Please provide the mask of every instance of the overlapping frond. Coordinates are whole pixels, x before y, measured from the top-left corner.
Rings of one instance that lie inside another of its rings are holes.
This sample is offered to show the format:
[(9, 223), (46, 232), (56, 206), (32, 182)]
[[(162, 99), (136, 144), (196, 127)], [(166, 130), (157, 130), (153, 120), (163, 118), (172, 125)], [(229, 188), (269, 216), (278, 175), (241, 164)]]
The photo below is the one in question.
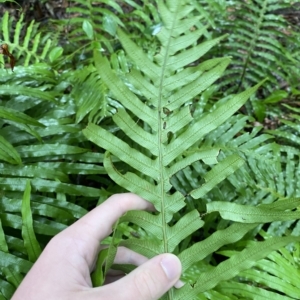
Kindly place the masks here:
[(218, 1), (218, 4), (208, 4), (207, 1), (200, 1), (202, 9), (208, 11), (214, 16), (213, 21), (206, 21), (223, 33), (230, 33), (229, 37), (218, 50), (219, 54), (223, 53), (232, 56), (232, 67), (226, 71), (227, 76), (225, 76), (220, 85), (233, 88), (226, 90), (235, 92), (239, 89), (245, 88), (267, 77), (270, 80), (265, 85), (266, 90), (263, 95), (267, 96), (276, 89), (280, 89), (282, 86), (289, 85), (296, 87), (298, 83), (296, 79), (299, 75), (298, 69), (299, 61), (293, 45), (297, 44), (298, 33), (292, 29), (290, 25), (280, 12), (288, 8), (292, 11), (291, 4), (285, 1), (280, 2), (272, 0), (255, 0), (250, 3), (242, 1)]
[[(252, 269), (246, 270), (239, 273), (239, 278), (233, 281), (225, 282), (220, 283), (216, 288), (217, 291), (227, 296), (231, 299), (280, 299), (297, 299), (300, 291), (296, 280), (299, 266), (299, 243), (294, 243), (292, 252), (284, 248), (273, 252), (265, 258), (257, 262)], [(223, 251), (220, 253), (226, 256), (231, 256), (235, 254), (235, 251)]]
[[(16, 60), (16, 66), (20, 65), (27, 66), (34, 63), (43, 62), (48, 59), (52, 62), (59, 57), (62, 53), (62, 48), (54, 44), (51, 39), (42, 39), (41, 32), (38, 31), (38, 25), (33, 21), (28, 25), (26, 25), (23, 19), (23, 14), (17, 22), (11, 19), (8, 12), (6, 12), (0, 21), (1, 31), (0, 39), (1, 43), (4, 43), (8, 44), (10, 52), (12, 52)], [(0, 62), (4, 65), (4, 59), (2, 55), (0, 55)]]

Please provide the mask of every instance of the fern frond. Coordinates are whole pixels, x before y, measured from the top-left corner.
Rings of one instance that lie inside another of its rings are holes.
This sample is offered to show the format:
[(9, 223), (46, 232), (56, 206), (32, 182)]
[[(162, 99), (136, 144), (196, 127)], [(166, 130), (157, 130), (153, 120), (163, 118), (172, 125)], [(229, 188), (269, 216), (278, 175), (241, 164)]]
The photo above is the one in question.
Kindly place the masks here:
[[(299, 243), (293, 243), (292, 251), (285, 248), (273, 252), (263, 259), (258, 261), (251, 269), (240, 272), (238, 277), (239, 283), (236, 280), (228, 282), (222, 282), (217, 286), (216, 290), (227, 296), (232, 297), (236, 296), (240, 299), (297, 299), (299, 295), (299, 290), (297, 282), (294, 280), (298, 277), (297, 272), (299, 264)], [(222, 254), (232, 256), (236, 251), (223, 251)]]
[[(140, 226), (151, 235), (151, 239), (130, 239), (120, 243), (149, 257), (165, 252), (176, 252), (181, 242), (194, 232), (205, 225), (199, 218), (199, 213), (194, 209), (189, 210), (176, 222), (175, 214), (186, 207), (185, 195), (173, 190), (170, 180), (180, 170), (200, 160), (205, 170), (212, 169), (201, 176), (206, 183), (186, 192), (196, 201), (204, 196), (243, 165), (244, 161), (237, 154), (229, 155), (225, 152), (219, 155), (220, 145), (213, 146), (204, 143), (208, 134), (218, 129), (220, 134), (226, 132), (222, 127), (259, 87), (257, 85), (241, 93), (221, 100), (209, 110), (192, 116), (189, 107), (197, 96), (220, 78), (229, 62), (228, 57), (209, 60), (193, 65), (209, 51), (218, 44), (223, 37), (197, 43), (205, 31), (199, 24), (199, 17), (193, 17), (192, 12), (194, 8), (185, 1), (158, 1), (158, 7), (163, 23), (157, 35), (161, 48), (155, 56), (148, 55), (131, 40), (124, 31), (118, 29), (118, 36), (127, 54), (133, 62), (130, 73), (120, 75), (112, 70), (109, 61), (96, 50), (94, 55), (96, 66), (101, 78), (110, 91), (109, 95), (118, 101), (123, 106), (112, 118), (120, 132), (114, 134), (103, 127), (91, 124), (83, 131), (87, 138), (107, 151), (104, 158), (104, 165), (110, 177), (119, 185), (153, 203), (158, 212), (155, 216), (145, 212), (130, 212), (120, 220), (129, 221)], [(183, 299), (195, 296), (195, 291), (203, 292), (211, 288), (224, 278), (222, 274), (224, 266), (232, 271), (232, 275), (253, 264), (258, 257), (263, 257), (275, 249), (289, 242), (292, 238), (280, 239), (263, 242), (264, 247), (257, 246), (243, 252), (234, 260), (228, 260), (224, 265), (220, 264), (211, 274), (215, 281), (202, 285), (199, 280), (195, 290), (188, 286), (179, 291), (169, 292), (169, 299)], [(180, 254), (185, 271), (192, 263), (204, 259), (198, 255), (208, 244), (207, 256), (226, 243), (233, 243), (260, 223), (264, 223), (264, 217), (259, 217), (254, 224), (238, 225), (225, 229), (222, 237), (218, 231), (211, 237), (188, 248)], [(249, 135), (244, 134), (236, 143), (243, 149), (242, 145), (254, 147), (270, 136), (264, 136), (250, 143)], [(119, 171), (112, 161), (114, 157), (125, 163)], [(198, 152), (189, 150), (194, 146), (198, 146)], [(227, 139), (233, 139), (229, 134)], [(205, 164), (215, 164), (210, 167)]]
[(216, 267), (206, 272), (203, 272), (200, 276), (201, 280), (198, 281), (193, 287), (189, 285), (185, 285), (182, 289), (180, 289), (176, 299), (188, 299), (192, 297), (192, 295), (200, 293), (212, 288), (218, 284), (220, 280), (219, 277), (222, 276), (224, 280), (228, 278), (228, 273), (233, 277), (239, 273), (243, 269), (247, 269), (254, 265), (256, 261), (263, 257), (267, 255), (271, 252), (287, 244), (292, 242), (299, 241), (299, 238), (291, 236), (290, 237), (280, 238), (271, 238), (263, 242), (258, 242), (250, 247), (243, 250), (244, 251), (239, 252), (232, 256), (227, 260), (221, 263)]
[[(90, 51), (94, 48), (91, 45), (91, 39), (100, 42), (112, 53), (113, 51), (113, 46), (111, 42), (112, 38), (115, 34), (117, 26), (123, 26), (122, 20), (117, 16), (123, 13), (123, 12), (119, 4), (115, 1), (107, 1), (99, 0), (95, 1), (71, 0), (75, 5), (71, 4), (67, 11), (71, 15), (75, 16), (66, 21), (66, 25), (70, 28), (68, 36), (68, 40), (72, 43), (80, 46), (85, 45), (85, 51)], [(88, 36), (82, 29), (84, 24), (89, 24), (92, 35)]]
[[(22, 65), (26, 67), (33, 63), (44, 62), (50, 50), (56, 46), (50, 39), (43, 41), (41, 39), (41, 32), (37, 32), (38, 25), (32, 21), (27, 28), (23, 20), (24, 16), (22, 15), (15, 25), (14, 29), (12, 25), (14, 21), (10, 19), (8, 12), (5, 12), (0, 24), (1, 28), (2, 28), (0, 38), (4, 44), (6, 42), (9, 46), (11, 51), (16, 58), (17, 62), (16, 65)], [(2, 63), (4, 63), (2, 55), (0, 58)]]
[(221, 86), (231, 87), (228, 92), (234, 91), (235, 92), (239, 89), (245, 88), (268, 77), (269, 81), (265, 86), (264, 96), (266, 96), (275, 89), (280, 89), (282, 85), (290, 85), (296, 88), (299, 74), (295, 67), (300, 64), (293, 48), (297, 43), (298, 35), (296, 31), (291, 30), (289, 24), (277, 11), (290, 7), (292, 3), (269, 0), (257, 0), (250, 3), (238, 1), (221, 1), (212, 8), (206, 1), (200, 1), (214, 17), (214, 24), (216, 28), (220, 28), (222, 33), (230, 33), (229, 37), (218, 50), (218, 56), (222, 53), (232, 56), (232, 67), (226, 71), (227, 76), (220, 83)]

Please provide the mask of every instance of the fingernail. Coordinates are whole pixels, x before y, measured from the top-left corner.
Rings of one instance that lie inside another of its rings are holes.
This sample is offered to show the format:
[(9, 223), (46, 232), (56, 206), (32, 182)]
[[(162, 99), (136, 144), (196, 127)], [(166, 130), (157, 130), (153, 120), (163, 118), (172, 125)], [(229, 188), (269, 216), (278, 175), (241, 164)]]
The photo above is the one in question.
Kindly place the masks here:
[(170, 281), (174, 279), (179, 277), (179, 272), (178, 263), (176, 257), (171, 255), (163, 258), (160, 263), (167, 277)]
[(184, 282), (183, 282), (180, 280), (179, 280), (175, 283), (174, 287), (176, 288), (180, 288), (184, 286), (185, 285)]

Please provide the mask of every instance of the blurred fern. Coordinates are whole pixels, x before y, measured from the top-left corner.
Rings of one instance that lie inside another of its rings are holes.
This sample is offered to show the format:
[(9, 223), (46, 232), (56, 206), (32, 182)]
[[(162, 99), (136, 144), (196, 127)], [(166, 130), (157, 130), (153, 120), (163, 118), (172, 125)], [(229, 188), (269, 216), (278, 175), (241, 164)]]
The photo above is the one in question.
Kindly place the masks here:
[[(298, 37), (297, 33), (293, 31), (289, 31), (289, 25), (282, 15), (275, 13), (280, 9), (290, 6), (290, 4), (271, 0), (256, 0), (250, 4), (239, 1), (233, 1), (227, 4), (225, 8), (227, 12), (225, 18), (220, 18), (216, 20), (216, 27), (221, 28), (223, 32), (227, 32), (231, 34), (220, 50), (224, 49), (227, 55), (232, 55), (234, 66), (227, 71), (228, 79), (223, 81), (221, 85), (233, 85), (233, 89), (239, 89), (244, 88), (268, 76), (269, 80), (265, 87), (272, 93), (274, 89), (278, 89), (288, 81), (290, 85), (297, 84), (294, 79), (299, 75), (297, 68), (299, 61), (291, 50), (291, 45), (295, 44)], [(276, 68), (269, 67), (276, 64)]]
[[(1, 29), (1, 37), (2, 43), (6, 43), (10, 46), (10, 51), (14, 53), (17, 61), (17, 65), (21, 65), (27, 66), (33, 63), (43, 62), (51, 49), (52, 51), (54, 47), (52, 43), (51, 39), (41, 39), (41, 32), (38, 31), (38, 25), (33, 21), (26, 27), (23, 21), (23, 14), (20, 18), (14, 25), (14, 20), (10, 18), (8, 12), (5, 12), (4, 16), (2, 17), (0, 23)], [(4, 56), (0, 56), (0, 60), (2, 64), (4, 64), (3, 57)]]
[[(296, 45), (298, 44), (299, 34), (284, 16), (283, 11), (290, 10), (294, 11), (293, 4), (289, 1), (257, 0), (249, 2), (241, 1), (230, 1), (222, 0), (217, 3), (204, 0), (194, 4), (199, 12), (205, 11), (205, 23), (211, 25), (215, 29), (212, 37), (225, 33), (229, 33), (229, 37), (215, 50), (215, 55), (228, 55), (232, 57), (232, 66), (226, 70), (225, 75), (218, 85), (224, 88), (221, 90), (226, 93), (237, 92), (254, 84), (267, 77), (268, 81), (264, 86), (258, 98), (251, 98), (249, 102), (245, 105), (245, 112), (250, 115), (254, 115), (261, 123), (266, 116), (277, 108), (273, 104), (281, 100), (274, 101), (274, 97), (278, 97), (278, 92), (288, 91), (291, 89), (298, 89), (299, 67), (299, 57)], [(261, 102), (268, 97), (269, 102)]]

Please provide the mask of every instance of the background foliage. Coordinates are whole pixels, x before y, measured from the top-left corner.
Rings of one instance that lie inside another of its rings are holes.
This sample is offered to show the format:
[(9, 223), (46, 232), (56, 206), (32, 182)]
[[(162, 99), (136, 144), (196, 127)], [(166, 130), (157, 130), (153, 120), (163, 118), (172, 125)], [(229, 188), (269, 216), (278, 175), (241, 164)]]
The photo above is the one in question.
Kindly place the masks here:
[[(255, 1), (88, 1), (72, 0), (68, 5), (64, 18), (52, 18), (47, 29), (42, 22), (30, 21), (21, 9), (16, 15), (6, 11), (0, 21), (2, 44), (7, 43), (17, 62), (13, 73), (7, 66), (7, 57), (1, 56), (0, 91), (0, 299), (9, 299), (51, 237), (65, 228), (115, 192), (132, 191), (153, 202), (158, 211), (157, 215), (129, 213), (120, 220), (115, 237), (106, 241), (123, 244), (150, 257), (162, 252), (173, 252), (180, 257), (184, 268), (183, 278), (187, 283), (184, 288), (169, 292), (166, 299), (299, 299), (297, 270), (299, 263), (299, 191), (297, 180), (299, 173), (299, 60), (299, 36), (294, 17), (299, 6), (288, 1), (259, 0)], [(113, 266), (128, 271), (134, 266)], [(94, 273), (103, 277), (101, 268)]]

